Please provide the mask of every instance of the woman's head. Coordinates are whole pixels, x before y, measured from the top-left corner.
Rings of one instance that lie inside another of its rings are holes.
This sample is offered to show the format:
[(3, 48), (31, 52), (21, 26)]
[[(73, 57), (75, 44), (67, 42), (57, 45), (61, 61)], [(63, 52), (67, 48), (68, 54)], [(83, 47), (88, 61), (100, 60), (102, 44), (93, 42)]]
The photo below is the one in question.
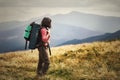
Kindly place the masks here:
[(41, 23), (41, 26), (45, 27), (48, 28), (46, 27), (51, 28), (51, 19), (48, 17), (44, 17)]

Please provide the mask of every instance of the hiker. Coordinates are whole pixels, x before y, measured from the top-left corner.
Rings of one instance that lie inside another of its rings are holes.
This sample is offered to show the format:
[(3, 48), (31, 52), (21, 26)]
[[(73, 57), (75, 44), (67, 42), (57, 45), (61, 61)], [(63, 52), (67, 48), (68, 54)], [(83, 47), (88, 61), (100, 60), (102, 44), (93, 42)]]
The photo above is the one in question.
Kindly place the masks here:
[(39, 44), (38, 50), (39, 52), (39, 60), (37, 68), (37, 73), (39, 76), (43, 76), (47, 73), (49, 66), (50, 62), (48, 54), (47, 50), (48, 52), (48, 45), (50, 37), (50, 33), (51, 23), (51, 19), (48, 17), (44, 17), (42, 21), (41, 20), (41, 24), (42, 28), (41, 28), (39, 33), (41, 33), (41, 38), (40, 38), (42, 42), (40, 43)]

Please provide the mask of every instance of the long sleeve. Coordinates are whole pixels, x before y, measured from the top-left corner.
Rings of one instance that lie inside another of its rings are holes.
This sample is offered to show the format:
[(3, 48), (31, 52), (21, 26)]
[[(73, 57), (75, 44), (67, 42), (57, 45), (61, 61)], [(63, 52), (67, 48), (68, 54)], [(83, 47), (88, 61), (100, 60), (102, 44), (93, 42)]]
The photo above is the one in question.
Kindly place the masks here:
[(43, 28), (41, 29), (42, 41), (46, 43), (48, 42), (50, 37), (50, 33), (45, 29), (47, 28)]

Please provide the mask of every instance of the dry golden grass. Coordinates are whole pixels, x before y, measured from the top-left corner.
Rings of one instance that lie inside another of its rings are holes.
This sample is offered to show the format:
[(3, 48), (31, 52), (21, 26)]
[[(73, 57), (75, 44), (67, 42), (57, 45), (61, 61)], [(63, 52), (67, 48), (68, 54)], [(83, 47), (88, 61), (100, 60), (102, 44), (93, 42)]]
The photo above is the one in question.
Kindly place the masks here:
[[(44, 77), (45, 78), (41, 80), (86, 80), (91, 80), (95, 79), (100, 80), (120, 80), (120, 40), (116, 40), (116, 41), (105, 42), (101, 42), (87, 43), (75, 45), (70, 45), (52, 48), (52, 56), (50, 56), (51, 64), (50, 63), (50, 68), (48, 72), (48, 75)], [(11, 52), (3, 54), (0, 54), (0, 80), (37, 80), (33, 78), (36, 76), (36, 69), (38, 61), (38, 51), (36, 50), (34, 50), (32, 54), (30, 50), (26, 51), (21, 51)], [(40, 80), (42, 79), (38, 79)]]

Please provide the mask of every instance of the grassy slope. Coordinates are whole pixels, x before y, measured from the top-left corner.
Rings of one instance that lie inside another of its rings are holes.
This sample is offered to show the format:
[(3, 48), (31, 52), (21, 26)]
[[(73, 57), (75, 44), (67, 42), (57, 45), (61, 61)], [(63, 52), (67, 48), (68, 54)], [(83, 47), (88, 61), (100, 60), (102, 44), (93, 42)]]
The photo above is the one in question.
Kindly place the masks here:
[[(116, 40), (118, 41), (104, 42), (99, 42), (89, 43), (78, 45), (61, 46), (61, 47), (52, 48), (52, 56), (50, 57), (51, 61), (50, 68), (48, 72), (48, 74), (44, 80), (73, 80), (96, 79), (100, 79), (104, 80), (113, 79), (120, 79), (120, 41)], [(31, 51), (24, 51), (12, 52), (5, 54), (0, 54), (0, 80), (35, 80), (34, 78), (36, 75), (36, 70), (38, 58), (38, 52), (36, 49), (32, 54)]]

